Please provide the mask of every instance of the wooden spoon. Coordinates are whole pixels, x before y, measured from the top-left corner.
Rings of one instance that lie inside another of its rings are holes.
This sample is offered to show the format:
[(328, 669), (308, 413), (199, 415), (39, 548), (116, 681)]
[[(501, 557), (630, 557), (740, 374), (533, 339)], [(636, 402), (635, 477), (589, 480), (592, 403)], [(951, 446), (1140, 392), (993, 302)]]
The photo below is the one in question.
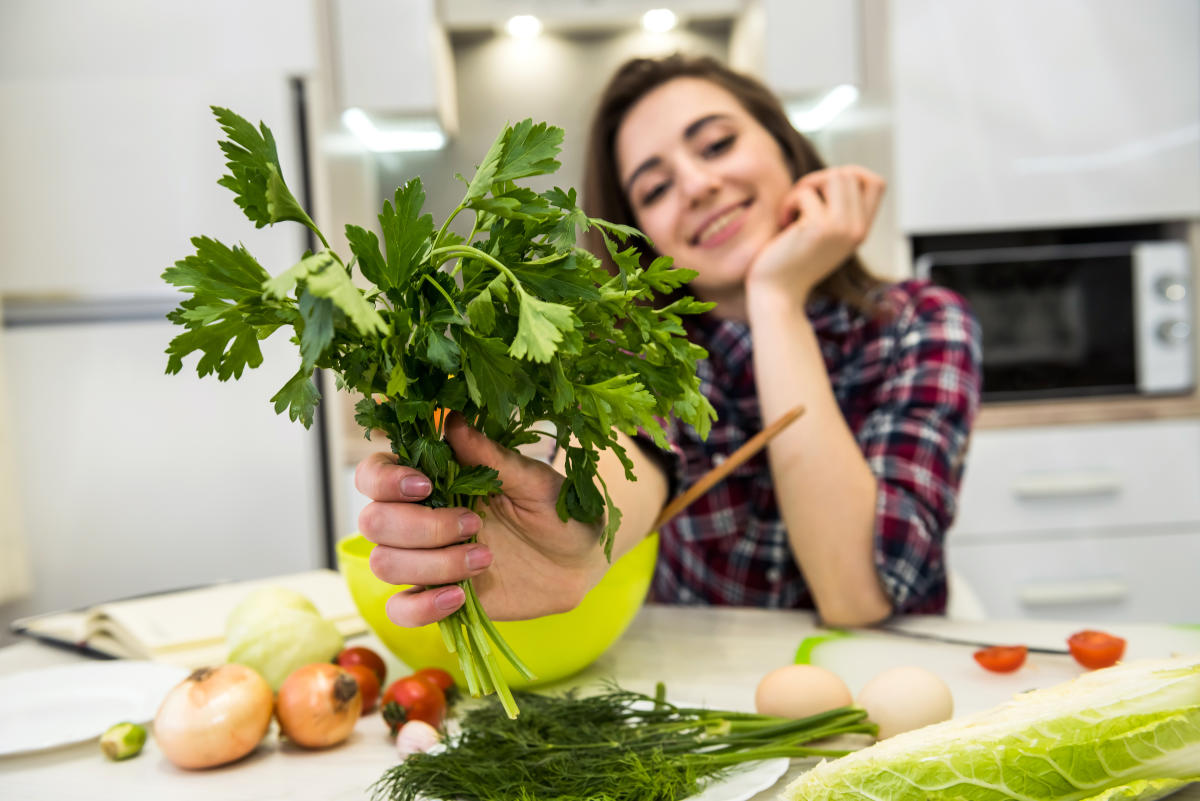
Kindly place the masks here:
[(703, 476), (694, 484), (667, 504), (653, 524), (652, 530), (656, 530), (662, 525), (682, 511), (723, 479), (731, 472), (768, 444), (769, 441), (805, 412), (804, 405), (797, 405), (749, 440), (726, 459)]

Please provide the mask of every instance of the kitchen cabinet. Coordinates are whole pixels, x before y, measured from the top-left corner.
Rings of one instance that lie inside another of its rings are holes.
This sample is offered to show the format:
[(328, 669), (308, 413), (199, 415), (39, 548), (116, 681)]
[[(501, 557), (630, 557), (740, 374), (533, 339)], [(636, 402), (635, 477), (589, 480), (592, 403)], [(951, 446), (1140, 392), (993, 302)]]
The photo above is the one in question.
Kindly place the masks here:
[(1171, 420), (1034, 428), (977, 430), (973, 436), (960, 495), (959, 513), (947, 539), (947, 563), (974, 590), (988, 616), (1095, 621), (1135, 621), (1200, 622), (1200, 591), (1194, 579), (1200, 560), (1200, 419)]
[(1134, 4), (1118, 0), (1033, 0), (942, 2), (938, 0), (894, 0), (891, 6), (895, 145), (895, 186), (900, 227), (909, 234), (1098, 225), (1139, 220), (1168, 220), (1200, 216), (1200, 5), (1192, 0), (1148, 0)]

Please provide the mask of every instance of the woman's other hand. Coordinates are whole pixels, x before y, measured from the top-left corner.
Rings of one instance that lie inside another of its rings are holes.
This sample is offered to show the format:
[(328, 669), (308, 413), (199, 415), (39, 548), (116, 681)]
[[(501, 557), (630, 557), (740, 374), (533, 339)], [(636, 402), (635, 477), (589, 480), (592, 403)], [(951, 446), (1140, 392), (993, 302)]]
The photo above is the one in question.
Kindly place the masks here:
[(388, 600), (386, 611), (391, 621), (410, 628), (441, 620), (462, 605), (465, 593), (454, 583), (470, 578), (488, 616), (498, 620), (524, 619), (573, 609), (608, 567), (599, 544), (601, 525), (559, 520), (555, 506), (563, 477), (548, 465), (502, 447), (468, 426), (461, 416), (453, 413), (446, 421), (445, 437), (463, 466), (482, 464), (497, 469), (505, 490), (482, 508), (482, 515), (464, 508), (433, 509), (418, 503), (430, 493), (429, 480), (417, 470), (397, 464), (391, 454), (375, 453), (359, 463), (354, 481), (358, 490), (372, 500), (359, 515), (360, 532), (377, 545), (370, 557), (370, 568), (378, 578), (395, 585), (414, 585)]
[(747, 291), (765, 290), (774, 293), (786, 293), (802, 306), (813, 288), (855, 252), (865, 239), (874, 221), (886, 184), (883, 178), (860, 166), (843, 166), (819, 170), (802, 176), (785, 196), (779, 210), (780, 231), (758, 254), (747, 276)]

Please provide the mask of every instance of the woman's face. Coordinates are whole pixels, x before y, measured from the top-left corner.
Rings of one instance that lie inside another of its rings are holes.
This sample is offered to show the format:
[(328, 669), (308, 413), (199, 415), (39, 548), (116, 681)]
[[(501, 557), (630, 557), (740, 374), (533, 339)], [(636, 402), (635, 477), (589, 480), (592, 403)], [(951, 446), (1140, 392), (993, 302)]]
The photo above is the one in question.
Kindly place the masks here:
[(781, 203), (793, 182), (780, 145), (744, 108), (731, 93), (715, 84), (701, 78), (683, 77), (669, 81), (645, 94), (629, 111), (618, 129), (615, 142), (618, 174), (639, 228), (652, 240), (658, 252), (699, 273), (691, 285), (694, 295), (713, 300), (741, 297), (746, 272), (761, 248), (779, 232)]

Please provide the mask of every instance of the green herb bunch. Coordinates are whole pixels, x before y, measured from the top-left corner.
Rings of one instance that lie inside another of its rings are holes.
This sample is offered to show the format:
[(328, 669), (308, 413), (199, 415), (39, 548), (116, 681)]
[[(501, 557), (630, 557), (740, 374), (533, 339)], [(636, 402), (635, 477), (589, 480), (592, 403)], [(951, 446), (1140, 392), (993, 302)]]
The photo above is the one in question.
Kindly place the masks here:
[[(556, 171), (563, 131), (529, 119), (505, 128), (489, 149), (467, 187), (464, 198), (439, 228), (422, 209), (426, 195), (418, 177), (397, 190), (378, 217), (381, 235), (352, 224), (345, 229), (351, 257), (340, 256), (285, 184), (271, 130), (214, 106), (229, 171), (220, 180), (257, 228), (289, 220), (308, 227), (323, 246), (273, 278), (244, 247), (193, 237), (195, 253), (164, 271), (163, 279), (190, 295), (167, 318), (186, 329), (169, 343), (167, 373), (179, 373), (185, 357), (199, 350), (197, 372), (224, 381), (262, 363), (259, 341), (288, 326), (299, 348), (300, 368), (272, 399), (276, 410), (309, 427), (320, 396), (311, 378), (317, 368), (334, 373), (338, 387), (362, 393), (355, 415), (367, 434), (382, 429), (400, 463), (420, 469), (432, 482), (429, 506), (476, 506), (502, 490), (496, 471), (482, 466), (460, 467), (442, 436), (444, 412), (453, 410), (500, 445), (512, 448), (537, 441), (543, 420), (553, 425), (558, 446), (565, 452), (565, 480), (556, 503), (559, 516), (593, 524), (604, 520), (602, 543), (608, 558), (620, 516), (597, 469), (600, 450), (612, 449), (634, 481), (633, 464), (615, 433), (647, 432), (660, 447), (668, 447), (661, 420), (671, 414), (706, 436), (715, 412), (700, 392), (694, 364), (708, 354), (686, 338), (680, 317), (712, 307), (688, 297), (655, 305), (659, 294), (677, 290), (696, 275), (660, 257), (643, 269), (632, 242), (637, 230), (589, 217), (577, 207), (575, 189), (537, 193), (516, 181)], [(469, 582), (462, 582), (468, 600), (441, 628), (446, 647), (457, 654), (472, 695), (498, 691), (510, 716), (518, 712), (495, 658), (498, 649), (522, 675), (533, 677), (488, 621)], [(596, 227), (617, 270), (610, 275), (596, 256), (577, 244), (577, 233)], [(466, 238), (450, 230), (450, 223), (464, 210), (474, 213), (474, 225)]]
[(692, 795), (739, 763), (782, 757), (827, 757), (844, 755), (847, 751), (812, 747), (808, 744), (843, 733), (876, 734), (877, 728), (860, 708), (846, 707), (801, 719), (675, 706), (664, 701), (665, 690), (660, 684), (655, 698), (613, 686), (598, 694), (580, 697), (573, 692), (558, 696), (518, 693), (523, 713), (518, 720), (509, 719), (497, 703), (479, 705), (462, 715), (459, 733), (451, 738), (445, 750), (410, 755), (386, 773), (372, 788), (375, 801), (417, 801), (421, 799), (458, 799), (465, 801), (560, 801), (583, 799), (614, 801), (673, 801)]

